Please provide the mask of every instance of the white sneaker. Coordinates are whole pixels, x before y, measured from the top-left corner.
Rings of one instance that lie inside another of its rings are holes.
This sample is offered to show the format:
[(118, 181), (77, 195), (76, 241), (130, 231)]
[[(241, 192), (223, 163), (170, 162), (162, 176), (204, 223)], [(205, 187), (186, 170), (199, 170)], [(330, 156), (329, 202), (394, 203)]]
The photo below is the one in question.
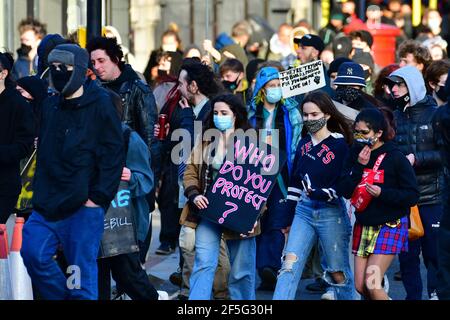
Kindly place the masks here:
[(321, 300), (336, 300), (335, 293), (333, 289), (328, 289), (323, 295), (322, 293)]
[(430, 295), (429, 301), (430, 300), (439, 300), (438, 296), (436, 292), (437, 291), (433, 291)]
[(160, 290), (157, 291), (159, 296), (158, 299), (159, 300), (169, 300), (169, 296), (167, 292), (165, 291), (158, 291)]
[(390, 286), (388, 278), (386, 274), (385, 274), (383, 279), (384, 281), (384, 283), (383, 288), (387, 295), (389, 292)]

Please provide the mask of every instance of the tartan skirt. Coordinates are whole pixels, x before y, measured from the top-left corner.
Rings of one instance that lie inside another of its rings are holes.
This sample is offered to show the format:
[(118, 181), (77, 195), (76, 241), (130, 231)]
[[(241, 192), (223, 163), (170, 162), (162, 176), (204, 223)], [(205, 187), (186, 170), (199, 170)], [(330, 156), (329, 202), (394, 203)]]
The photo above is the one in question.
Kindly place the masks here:
[(406, 216), (398, 220), (377, 226), (364, 226), (356, 222), (354, 225), (352, 251), (354, 255), (361, 257), (367, 257), (371, 254), (397, 254), (408, 251), (408, 220)]

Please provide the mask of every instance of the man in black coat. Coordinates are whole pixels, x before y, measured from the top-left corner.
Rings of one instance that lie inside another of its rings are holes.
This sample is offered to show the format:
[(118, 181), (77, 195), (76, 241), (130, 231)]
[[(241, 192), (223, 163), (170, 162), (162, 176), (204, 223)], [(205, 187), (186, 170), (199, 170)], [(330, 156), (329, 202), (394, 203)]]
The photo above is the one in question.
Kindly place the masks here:
[(400, 254), (400, 264), (402, 279), (407, 295), (406, 300), (422, 300), (422, 280), (420, 274), (420, 255), (421, 251), (427, 271), (427, 288), (429, 298), (435, 299), (436, 295), (437, 281), (436, 274), (438, 269), (437, 238), (441, 216), (443, 211), (441, 195), (443, 175), (443, 164), (433, 126), (433, 117), (437, 109), (436, 102), (431, 96), (427, 95), (424, 80), (421, 73), (414, 66), (405, 66), (391, 73), (387, 78), (387, 82), (397, 109), (394, 114), (397, 126), (395, 141), (411, 163), (415, 171), (419, 187), (420, 195), (418, 206), (420, 215), (424, 229), (424, 236), (417, 240), (409, 242), (409, 252)]
[(34, 134), (34, 127), (32, 109), (16, 89), (11, 79), (11, 70), (13, 66), (13, 58), (8, 54), (0, 53), (0, 224), (5, 224), (16, 205), (21, 188), (20, 169), (20, 161), (29, 154), (33, 142)]
[[(129, 64), (126, 64), (123, 60), (124, 55), (121, 47), (115, 38), (97, 37), (89, 41), (87, 47), (94, 70), (102, 82), (102, 85), (120, 96), (121, 100), (121, 120), (132, 129), (136, 131), (139, 135), (146, 143), (151, 154), (151, 168), (155, 176), (155, 181), (158, 181), (161, 160), (160, 149), (160, 145), (153, 135), (154, 130), (154, 126), (157, 122), (158, 114), (155, 98), (151, 89), (139, 77)], [(141, 254), (140, 258), (142, 263), (145, 263), (145, 257), (150, 246), (151, 232), (151, 221), (148, 220), (149, 230), (147, 238), (139, 242)], [(155, 187), (147, 196), (151, 213), (155, 208), (155, 202), (154, 197)]]
[[(439, 266), (437, 276), (438, 281), (437, 292), (440, 300), (450, 300), (450, 106), (448, 102), (439, 108), (435, 115), (433, 126), (438, 135), (441, 151), (442, 158), (444, 162), (444, 180), (443, 203), (444, 211), (440, 222), (440, 226), (438, 236), (438, 250)], [(447, 78), (445, 89), (450, 99), (450, 78)]]
[[(46, 99), (43, 104), (38, 146), (37, 166), (34, 180), (33, 211), (23, 230), (23, 242), (21, 253), (26, 267), (36, 289), (44, 299), (57, 300), (73, 299), (96, 300), (98, 296), (96, 259), (98, 255), (104, 228), (104, 214), (117, 191), (124, 165), (123, 137), (120, 121), (109, 94), (93, 81), (87, 81), (86, 75), (89, 58), (85, 50), (74, 44), (64, 44), (56, 47), (50, 54), (48, 58), (50, 66), (50, 83), (59, 94)], [(53, 258), (58, 246), (62, 246), (68, 265), (69, 280), (65, 277), (66, 270), (62, 271)]]

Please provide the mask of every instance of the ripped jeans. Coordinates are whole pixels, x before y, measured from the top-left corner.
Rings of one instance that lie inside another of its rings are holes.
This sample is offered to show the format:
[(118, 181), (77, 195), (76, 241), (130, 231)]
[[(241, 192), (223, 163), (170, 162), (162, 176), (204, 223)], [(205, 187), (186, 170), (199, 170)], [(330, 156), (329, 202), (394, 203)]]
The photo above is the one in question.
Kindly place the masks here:
[[(306, 262), (313, 246), (318, 238), (322, 253), (326, 262), (326, 267), (323, 277), (331, 286), (338, 300), (353, 300), (355, 296), (353, 275), (351, 271), (349, 259), (349, 245), (351, 233), (351, 224), (343, 200), (339, 198), (339, 204), (332, 204), (303, 197), (296, 206), (296, 211), (282, 258), (282, 267), (279, 273), (273, 300), (294, 300), (299, 282)], [(343, 282), (339, 283), (335, 282), (332, 274), (337, 272), (343, 274)]]

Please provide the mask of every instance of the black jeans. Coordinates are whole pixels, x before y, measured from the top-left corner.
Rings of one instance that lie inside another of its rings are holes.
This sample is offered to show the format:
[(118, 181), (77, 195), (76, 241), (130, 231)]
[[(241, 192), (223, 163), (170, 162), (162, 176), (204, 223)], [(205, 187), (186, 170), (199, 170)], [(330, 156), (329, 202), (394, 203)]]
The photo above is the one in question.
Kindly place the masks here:
[(407, 293), (406, 300), (421, 300), (423, 288), (420, 270), (420, 253), (422, 252), (423, 259), (427, 270), (427, 290), (429, 295), (437, 289), (438, 281), (437, 282), (438, 259), (438, 242), (439, 222), (442, 216), (443, 208), (439, 203), (434, 205), (425, 205), (419, 206), (419, 211), (424, 229), (424, 236), (414, 241), (410, 241), (408, 245), (408, 252), (402, 252), (399, 256), (403, 284)]
[(13, 214), (14, 209), (18, 199), (18, 195), (16, 196), (6, 196), (0, 195), (0, 224), (6, 224), (7, 221), (10, 215)]
[(133, 300), (158, 300), (158, 293), (149, 280), (146, 272), (142, 269), (139, 258), (139, 252), (136, 253), (124, 254), (108, 258), (98, 259), (97, 264), (98, 264), (99, 290), (99, 300), (110, 300), (111, 292), (111, 275), (116, 282), (117, 292), (124, 292)]
[(450, 184), (449, 182), (450, 176), (446, 176), (444, 187), (443, 198), (443, 203), (444, 207), (443, 214), (441, 219), (439, 231), (438, 236), (438, 254), (439, 266), (437, 275), (438, 283), (437, 290), (438, 296), (440, 300), (450, 300)]
[(161, 244), (168, 244), (174, 248), (178, 245), (178, 241), (180, 229), (179, 221), (182, 210), (178, 206), (178, 196), (179, 192), (177, 172), (177, 166), (171, 165), (164, 177), (158, 197), (158, 201), (161, 219), (161, 226), (159, 238)]

